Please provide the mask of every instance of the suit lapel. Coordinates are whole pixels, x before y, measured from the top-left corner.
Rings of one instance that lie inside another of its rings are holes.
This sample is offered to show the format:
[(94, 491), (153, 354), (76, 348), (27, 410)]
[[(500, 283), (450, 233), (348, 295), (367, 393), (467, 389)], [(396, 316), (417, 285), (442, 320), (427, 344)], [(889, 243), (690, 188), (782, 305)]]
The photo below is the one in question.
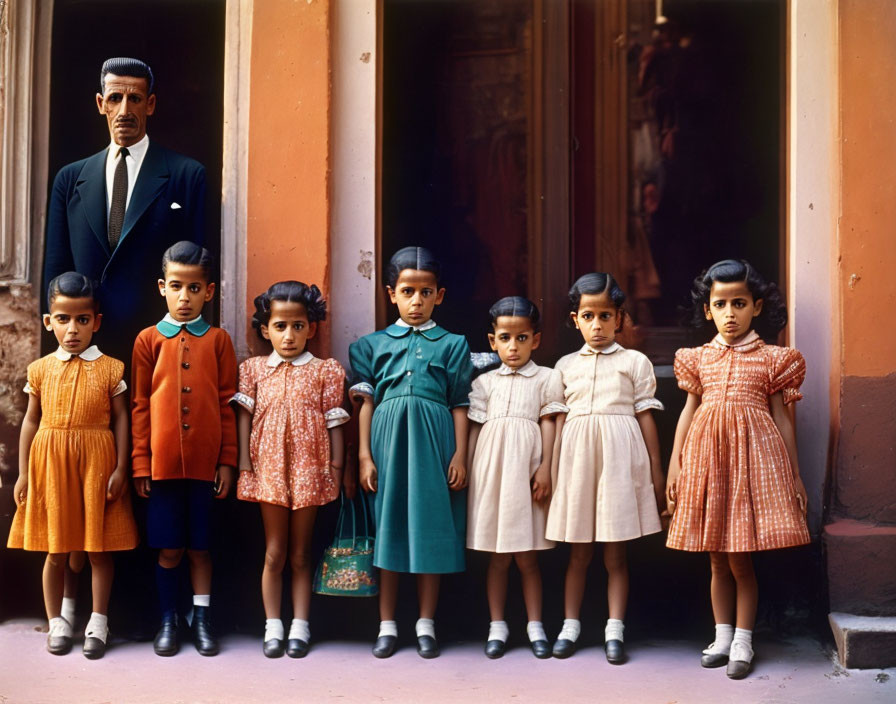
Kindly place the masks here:
[(97, 239), (106, 253), (111, 253), (108, 241), (107, 227), (105, 169), (105, 164), (107, 149), (87, 159), (77, 179), (75, 189), (79, 196), (84, 215)]
[(149, 206), (157, 197), (169, 180), (170, 175), (167, 163), (162, 150), (156, 143), (150, 141), (146, 155), (140, 169), (132, 195), (126, 211), (119, 247)]

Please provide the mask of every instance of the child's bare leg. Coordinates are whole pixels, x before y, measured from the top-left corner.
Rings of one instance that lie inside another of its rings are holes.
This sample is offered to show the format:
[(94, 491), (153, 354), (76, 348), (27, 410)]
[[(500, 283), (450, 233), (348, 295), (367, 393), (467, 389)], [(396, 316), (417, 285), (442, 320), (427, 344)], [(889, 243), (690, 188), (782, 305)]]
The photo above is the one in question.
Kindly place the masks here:
[(74, 551), (69, 553), (65, 572), (64, 597), (73, 599), (77, 597), (79, 576), (86, 562), (86, 553), (83, 551)]
[(736, 603), (736, 587), (729, 563), (729, 554), (719, 552), (710, 552), (711, 568), (712, 573), (711, 584), (711, 597), (714, 619), (716, 624), (731, 624), (734, 619)]
[(509, 567), (512, 561), (512, 554), (506, 553), (493, 553), (490, 559), (487, 574), (487, 595), (491, 621), (503, 621), (506, 599)]
[(46, 613), (49, 620), (60, 616), (64, 587), (64, 571), (67, 560), (67, 553), (48, 553), (42, 573), (42, 583)]
[(171, 569), (175, 568), (179, 565), (185, 550), (182, 548), (175, 548), (173, 549), (161, 549), (159, 553), (158, 564), (165, 569)]
[(624, 620), (629, 590), (629, 573), (627, 563), (627, 551), (625, 542), (610, 542), (604, 544), (603, 549), (604, 564), (608, 574), (608, 596), (609, 618), (613, 619)]
[(520, 572), (523, 595), (526, 608), (528, 621), (540, 622), (542, 618), (542, 582), (536, 551), (517, 552), (514, 557)]
[(114, 574), (114, 562), (111, 554), (103, 552), (92, 552), (88, 554), (91, 565), (91, 575), (93, 612), (104, 615), (108, 613), (108, 606)]
[(727, 553), (728, 563), (736, 585), (736, 628), (752, 631), (755, 622), (758, 600), (758, 586), (750, 553)]
[(440, 581), (440, 574), (417, 574), (417, 581), (420, 619), (434, 619), (438, 601)]
[(317, 511), (316, 505), (292, 511), (290, 517), (290, 563), (292, 575), (291, 587), (293, 606), (293, 615), (295, 619), (307, 620), (309, 615), (311, 594), (311, 587), (313, 567), (310, 555), (312, 533)]
[(208, 550), (197, 550), (189, 549), (187, 551), (190, 567), (190, 577), (194, 595), (208, 595), (211, 591), (212, 569), (212, 563), (210, 554)]
[(281, 619), (282, 578), (287, 552), (289, 517), (289, 508), (265, 503), (260, 503), (265, 535), (265, 555), (261, 583), (262, 597), (266, 619)]
[(566, 619), (578, 619), (585, 590), (587, 571), (593, 556), (594, 548), (594, 543), (571, 543), (570, 556), (566, 576), (564, 594), (564, 610)]
[(399, 579), (399, 573), (384, 569), (380, 569), (379, 605), (380, 617), (381, 621), (394, 621), (396, 609)]

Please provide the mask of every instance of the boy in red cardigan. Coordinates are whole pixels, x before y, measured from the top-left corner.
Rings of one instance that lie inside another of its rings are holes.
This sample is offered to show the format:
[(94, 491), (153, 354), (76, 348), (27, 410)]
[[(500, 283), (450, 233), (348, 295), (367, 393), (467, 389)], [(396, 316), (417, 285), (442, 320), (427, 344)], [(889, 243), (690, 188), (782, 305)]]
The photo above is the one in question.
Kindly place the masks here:
[(137, 494), (148, 499), (147, 532), (149, 546), (160, 550), (156, 576), (163, 622), (154, 642), (155, 653), (165, 657), (178, 652), (177, 606), (177, 568), (186, 550), (193, 590), (193, 641), (201, 655), (216, 655), (220, 648), (211, 630), (208, 616), (212, 568), (209, 551), (213, 497), (226, 498), (233, 484), (237, 455), (235, 417), (229, 401), (236, 392), (237, 364), (232, 343), (227, 332), (210, 326), (201, 316), (202, 306), (214, 296), (215, 284), (210, 281), (211, 255), (207, 250), (191, 242), (181, 240), (163, 254), (162, 269), (164, 277), (158, 281), (160, 293), (165, 298), (169, 313), (157, 325), (144, 329), (135, 340), (132, 363), (132, 464)]

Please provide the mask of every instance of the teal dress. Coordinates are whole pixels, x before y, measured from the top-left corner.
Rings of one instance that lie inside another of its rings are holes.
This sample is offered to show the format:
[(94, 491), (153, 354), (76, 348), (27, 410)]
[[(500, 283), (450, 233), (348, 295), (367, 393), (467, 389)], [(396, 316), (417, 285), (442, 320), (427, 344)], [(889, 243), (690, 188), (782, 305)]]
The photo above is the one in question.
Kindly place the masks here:
[(362, 337), (351, 345), (349, 351), (354, 377), (353, 394), (364, 393), (373, 396), (375, 407), (372, 423), (371, 450), (378, 472), (378, 490), (375, 496), (376, 537), (373, 565), (390, 571), (433, 574), (463, 571), (466, 522), (466, 491), (450, 491), (447, 481), (448, 464), (455, 451), (454, 427), (451, 408), (467, 406), (473, 368), (466, 339), (436, 326), (423, 331), (391, 324), (387, 328)]

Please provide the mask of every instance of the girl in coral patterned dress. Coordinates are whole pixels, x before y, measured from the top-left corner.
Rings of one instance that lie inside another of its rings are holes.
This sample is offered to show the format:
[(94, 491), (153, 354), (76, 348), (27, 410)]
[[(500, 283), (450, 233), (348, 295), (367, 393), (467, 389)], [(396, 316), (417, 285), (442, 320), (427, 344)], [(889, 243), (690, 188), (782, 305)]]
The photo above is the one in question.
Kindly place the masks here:
[(727, 675), (737, 680), (749, 674), (753, 655), (752, 638), (758, 595), (750, 552), (800, 545), (810, 542), (805, 520), (806, 493), (799, 475), (792, 417), (786, 406), (800, 399), (799, 387), (805, 376), (805, 361), (796, 349), (765, 345), (754, 327), (774, 334), (786, 324), (786, 310), (776, 286), (765, 281), (746, 261), (725, 260), (710, 267), (696, 279), (692, 293), (695, 323), (713, 322), (719, 333), (713, 341), (699, 348), (679, 349), (673, 365), (679, 386), (689, 395), (677, 427), (665, 494), (673, 516), (667, 543), (673, 549), (710, 552), (712, 574), (712, 603), (716, 624), (716, 639), (703, 653), (701, 663), (705, 668), (728, 664)]
[[(259, 503), (265, 530), (266, 552), (262, 578), (262, 594), (266, 617), (263, 651), (267, 657), (280, 657), (285, 652), (291, 657), (302, 657), (308, 652), (310, 636), (308, 620), (311, 590), (310, 543), (317, 507), (337, 499), (341, 483), (344, 452), (341, 426), (350, 415), (341, 407), (344, 395), (344, 370), (335, 359), (320, 360), (305, 349), (307, 340), (315, 335), (318, 322), (326, 318), (326, 306), (318, 288), (295, 281), (278, 282), (256, 298), (253, 326), (261, 337), (270, 341), (275, 349), (269, 356), (250, 357), (240, 365), (239, 391), (233, 399), (239, 406), (240, 475), (238, 485), (238, 498)], [(293, 619), (285, 645), (281, 616), (282, 573), (288, 556), (292, 571)]]
[(48, 552), (43, 573), (44, 599), (49, 622), (48, 651), (56, 655), (67, 653), (72, 645), (72, 624), (61, 615), (64, 570), (70, 551), (87, 551), (92, 571), (93, 611), (86, 629), (83, 653), (92, 660), (103, 656), (108, 633), (107, 610), (114, 569), (111, 551), (133, 549), (138, 542), (127, 483), (129, 437), (127, 401), (123, 362), (103, 355), (91, 341), (101, 322), (92, 282), (79, 273), (69, 272), (52, 279), (48, 288), (49, 313), (43, 316), (44, 325), (53, 332), (60, 345), (56, 351), (30, 364), (27, 371), (28, 408), (21, 427), (19, 473), (13, 492), (17, 507), (8, 539), (8, 547)]

